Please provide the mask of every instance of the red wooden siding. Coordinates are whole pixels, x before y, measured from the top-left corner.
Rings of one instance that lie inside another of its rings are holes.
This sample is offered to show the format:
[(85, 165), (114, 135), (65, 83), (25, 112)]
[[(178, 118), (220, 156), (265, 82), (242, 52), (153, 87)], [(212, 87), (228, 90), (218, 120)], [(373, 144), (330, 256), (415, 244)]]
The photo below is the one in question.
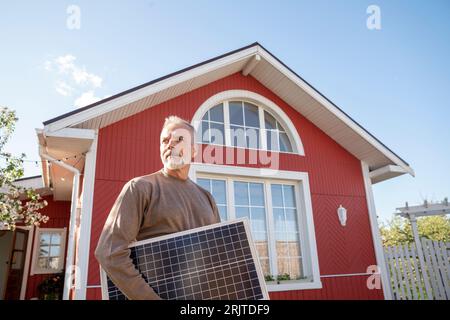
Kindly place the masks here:
[[(68, 235), (68, 231), (70, 216), (70, 209), (71, 205), (70, 201), (53, 201), (53, 196), (48, 196), (43, 198), (48, 202), (48, 206), (47, 206), (40, 211), (49, 217), (49, 221), (46, 223), (41, 225), (40, 227), (45, 228), (62, 228), (66, 227), (67, 231), (66, 238)], [(31, 251), (31, 255), (29, 271), (29, 275), (28, 279), (26, 292), (25, 299), (29, 299), (38, 296), (37, 287), (39, 284), (41, 282), (49, 276), (48, 274), (41, 274), (31, 275), (31, 271), (32, 255), (33, 251)], [(33, 240), (32, 250), (34, 250), (35, 245)], [(66, 253), (67, 251), (67, 241), (66, 243)], [(64, 259), (65, 262), (65, 256)]]
[[(99, 267), (93, 254), (102, 228), (112, 205), (125, 182), (134, 177), (151, 173), (161, 168), (159, 153), (159, 134), (165, 117), (174, 114), (190, 121), (198, 107), (211, 96), (225, 90), (239, 89), (252, 91), (264, 96), (276, 103), (291, 119), (301, 137), (305, 152), (305, 156), (290, 154), (280, 154), (280, 170), (309, 172), (309, 176), (319, 260), (320, 271), (322, 275), (365, 273), (368, 266), (376, 263), (370, 228), (360, 161), (349, 153), (328, 136), (259, 82), (250, 76), (245, 77), (237, 73), (158, 105), (100, 130), (98, 145), (95, 184), (88, 286), (99, 286)], [(321, 290), (305, 290), (301, 292), (273, 293), (272, 298), (313, 298), (343, 298), (348, 296), (377, 298), (381, 296), (381, 290), (366, 291), (361, 277), (323, 278), (324, 288)], [(336, 211), (340, 204), (348, 209), (347, 227), (340, 226)], [(96, 297), (99, 295), (90, 292), (95, 289), (89, 289), (88, 297)]]

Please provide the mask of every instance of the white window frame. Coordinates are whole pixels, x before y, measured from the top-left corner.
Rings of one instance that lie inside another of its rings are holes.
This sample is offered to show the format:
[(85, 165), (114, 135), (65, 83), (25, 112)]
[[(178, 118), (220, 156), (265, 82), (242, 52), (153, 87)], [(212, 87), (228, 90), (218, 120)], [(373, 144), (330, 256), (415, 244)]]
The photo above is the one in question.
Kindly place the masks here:
[[(280, 124), (284, 129), (292, 146), (292, 152), (282, 151), (268, 150), (273, 152), (293, 154), (304, 156), (305, 155), (302, 142), (294, 125), (290, 119), (279, 106), (272, 101), (261, 95), (251, 91), (245, 90), (227, 90), (210, 97), (198, 108), (192, 119), (191, 123), (199, 133), (201, 130), (201, 124), (202, 118), (207, 111), (217, 105), (223, 102), (225, 143), (222, 145), (209, 143), (208, 145), (213, 145), (252, 150), (267, 150), (266, 138), (266, 132), (264, 129), (264, 120), (263, 111), (265, 110), (273, 116)], [(228, 103), (230, 101), (241, 101), (251, 103), (258, 107), (260, 126), (259, 131), (260, 149), (250, 148), (245, 148), (237, 146), (233, 146), (231, 142), (231, 134)]]
[[(61, 273), (64, 269), (64, 260), (66, 241), (67, 228), (41, 228), (37, 227), (34, 236), (34, 243), (32, 263), (31, 271), (31, 275), (40, 274), (50, 274)], [(60, 269), (48, 269), (40, 268), (38, 264), (39, 258), (40, 242), (39, 240), (42, 233), (56, 233), (60, 234), (61, 238), (60, 251), (59, 259), (60, 263)]]
[[(211, 164), (197, 163), (192, 163), (190, 170), (190, 179), (197, 182), (197, 178), (218, 179), (225, 179), (227, 183), (228, 219), (235, 219), (234, 200), (233, 180), (256, 182), (267, 181), (271, 182), (264, 184), (266, 189), (265, 195), (266, 207), (271, 209), (271, 193), (270, 183), (278, 183), (294, 185), (296, 198), (299, 230), (303, 272), (307, 279), (275, 282), (267, 282), (267, 289), (272, 292), (279, 291), (313, 289), (318, 289), (322, 288), (319, 267), (314, 225), (310, 192), (308, 172), (300, 172), (276, 170), (268, 171), (263, 169)], [(269, 246), (274, 242), (269, 238), (274, 236), (274, 227), (271, 222), (272, 218), (267, 217), (268, 229), (268, 238)], [(271, 265), (271, 271), (276, 270), (273, 265), (276, 261), (276, 253), (274, 249), (269, 249), (269, 262)], [(270, 210), (266, 210), (266, 214), (271, 214)]]

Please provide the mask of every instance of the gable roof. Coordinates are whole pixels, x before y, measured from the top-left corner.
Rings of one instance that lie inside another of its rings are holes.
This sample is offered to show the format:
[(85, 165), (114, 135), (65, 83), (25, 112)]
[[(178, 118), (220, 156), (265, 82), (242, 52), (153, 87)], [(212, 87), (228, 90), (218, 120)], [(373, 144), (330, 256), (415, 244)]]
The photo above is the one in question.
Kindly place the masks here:
[(53, 132), (65, 128), (99, 129), (175, 97), (237, 72), (241, 72), (245, 75), (249, 74), (277, 95), (356, 157), (368, 164), (370, 171), (381, 172), (379, 177), (372, 176), (372, 182), (379, 182), (406, 173), (414, 175), (414, 171), (405, 160), (396, 154), (331, 101), (261, 45), (256, 42), (249, 45), (159, 78), (114, 95), (87, 106), (69, 112), (44, 122), (44, 132)]

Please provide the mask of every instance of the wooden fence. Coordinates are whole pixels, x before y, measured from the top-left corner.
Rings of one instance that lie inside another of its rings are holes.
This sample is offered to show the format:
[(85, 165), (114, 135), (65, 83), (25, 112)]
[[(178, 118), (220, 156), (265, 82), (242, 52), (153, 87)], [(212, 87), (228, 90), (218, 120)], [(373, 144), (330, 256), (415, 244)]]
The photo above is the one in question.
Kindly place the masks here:
[(421, 267), (420, 261), (415, 244), (409, 244), (393, 246), (384, 248), (386, 261), (390, 276), (392, 291), (392, 297), (396, 300), (417, 300), (421, 299), (442, 300), (450, 300), (450, 242), (446, 242), (448, 243), (433, 241), (423, 238), (421, 240), (423, 252), (424, 271)]

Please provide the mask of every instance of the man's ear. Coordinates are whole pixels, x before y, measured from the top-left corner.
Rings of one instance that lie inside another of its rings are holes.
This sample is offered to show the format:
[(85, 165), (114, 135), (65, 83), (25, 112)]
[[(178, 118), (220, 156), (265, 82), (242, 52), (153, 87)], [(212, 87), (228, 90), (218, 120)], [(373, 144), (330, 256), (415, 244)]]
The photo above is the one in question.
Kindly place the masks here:
[(198, 145), (196, 144), (192, 144), (191, 152), (192, 158), (193, 159), (195, 158), (198, 152)]

